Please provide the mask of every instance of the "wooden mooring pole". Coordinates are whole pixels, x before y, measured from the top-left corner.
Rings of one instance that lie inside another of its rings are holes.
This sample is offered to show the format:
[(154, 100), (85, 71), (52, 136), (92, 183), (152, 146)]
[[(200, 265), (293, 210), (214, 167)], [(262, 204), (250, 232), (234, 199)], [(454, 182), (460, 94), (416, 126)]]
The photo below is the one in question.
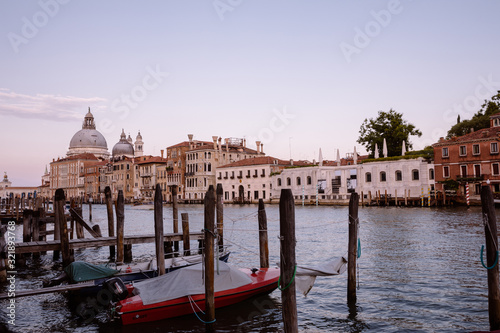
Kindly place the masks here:
[(123, 191), (119, 189), (116, 205), (116, 213), (117, 221), (116, 226), (117, 224), (116, 237), (117, 244), (116, 246), (117, 250), (116, 261), (118, 263), (124, 263), (124, 242), (123, 244), (124, 238), (124, 202)]
[(218, 183), (216, 189), (216, 210), (217, 214), (216, 215), (217, 223), (218, 245), (219, 252), (223, 252), (223, 198), (223, 189), (222, 184)]
[(215, 195), (213, 185), (210, 185), (204, 199), (204, 228), (205, 250), (205, 307), (206, 317), (205, 321), (206, 332), (215, 332), (215, 309), (214, 286), (214, 251), (215, 229)]
[[(112, 200), (111, 190), (109, 186), (105, 186), (105, 201), (107, 210), (108, 230), (108, 236), (111, 237), (115, 236), (114, 227), (113, 203)], [(110, 259), (114, 258), (115, 256), (115, 249), (114, 245), (109, 247), (110, 253)]]
[(280, 270), (280, 283), (278, 287), (281, 291), (282, 303), (282, 314), (284, 325), (284, 332), (298, 332), (298, 324), (296, 302), (296, 289), (294, 276), (296, 268), (295, 245), (296, 247), (295, 228), (295, 222), (294, 199), (291, 189), (282, 189), (281, 192), (279, 205), (280, 221), (280, 243), (281, 247)]
[(71, 255), (69, 246), (69, 242), (67, 222), (64, 210), (65, 208), (65, 195), (63, 189), (60, 188), (55, 191), (55, 200), (54, 202), (55, 206), (54, 211), (55, 215), (55, 219), (54, 224), (59, 226), (59, 234), (61, 247), (61, 251), (63, 263), (63, 267), (68, 266), (71, 262)]
[(489, 185), (481, 187), (481, 196), (483, 219), (485, 229), (487, 266), (488, 286), (488, 304), (490, 328), (491, 331), (498, 330), (500, 329), (500, 297), (499, 274), (499, 267), (498, 258), (499, 254), (497, 230), (497, 222), (492, 191)]
[(5, 237), (7, 233), (7, 225), (1, 225), (0, 223), (0, 283), (3, 283), (7, 281), (7, 262), (8, 258), (7, 251), (7, 243)]
[(263, 199), (259, 199), (258, 214), (259, 238), (260, 268), (269, 268), (269, 254), (268, 243), (267, 222), (267, 218)]
[(92, 197), (89, 197), (88, 201), (89, 217), (89, 221), (92, 222), (92, 201), (93, 201)]
[(190, 248), (189, 227), (189, 218), (188, 213), (182, 213), (181, 216), (182, 221), (183, 241), (183, 255), (188, 256), (190, 255)]
[[(174, 234), (179, 232), (178, 224), (178, 217), (179, 215), (178, 210), (177, 189), (177, 185), (175, 185), (171, 187), (172, 191), (172, 199), (173, 219), (173, 230)], [(178, 256), (179, 250), (179, 243), (178, 241), (174, 241), (174, 251)]]
[(356, 303), (356, 270), (357, 250), (358, 228), (359, 224), (358, 215), (358, 204), (359, 196), (357, 192), (353, 192), (351, 195), (349, 205), (349, 226), (348, 230), (349, 234), (348, 243), (348, 277), (347, 296), (348, 306), (354, 306)]
[(164, 242), (163, 215), (162, 192), (160, 184), (156, 185), (154, 200), (154, 212), (155, 234), (155, 242), (156, 256), (158, 271), (159, 275), (165, 275), (165, 261)]

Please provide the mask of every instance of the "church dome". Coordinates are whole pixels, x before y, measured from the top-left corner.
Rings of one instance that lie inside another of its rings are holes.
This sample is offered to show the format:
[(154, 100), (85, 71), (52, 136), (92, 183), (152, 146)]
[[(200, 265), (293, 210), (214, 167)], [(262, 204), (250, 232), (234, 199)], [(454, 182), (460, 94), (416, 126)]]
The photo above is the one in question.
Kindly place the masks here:
[(75, 133), (70, 142), (69, 149), (67, 156), (70, 156), (85, 153), (91, 153), (98, 157), (107, 158), (109, 154), (106, 141), (103, 135), (98, 131), (96, 129), (93, 116), (89, 109), (88, 113), (85, 116), (83, 124), (82, 129)]
[(132, 145), (127, 139), (123, 129), (122, 128), (122, 134), (121, 134), (119, 142), (115, 144), (112, 150), (112, 157), (116, 157), (124, 155), (129, 157), (133, 157), (134, 155), (134, 149)]

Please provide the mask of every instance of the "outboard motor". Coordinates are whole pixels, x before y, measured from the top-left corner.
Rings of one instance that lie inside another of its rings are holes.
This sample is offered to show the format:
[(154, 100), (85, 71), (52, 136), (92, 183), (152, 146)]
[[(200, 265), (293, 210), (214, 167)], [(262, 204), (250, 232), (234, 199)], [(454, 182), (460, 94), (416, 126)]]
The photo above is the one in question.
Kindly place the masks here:
[(113, 301), (120, 301), (128, 297), (128, 292), (127, 288), (121, 279), (117, 277), (113, 277), (103, 282), (103, 288), (111, 293)]

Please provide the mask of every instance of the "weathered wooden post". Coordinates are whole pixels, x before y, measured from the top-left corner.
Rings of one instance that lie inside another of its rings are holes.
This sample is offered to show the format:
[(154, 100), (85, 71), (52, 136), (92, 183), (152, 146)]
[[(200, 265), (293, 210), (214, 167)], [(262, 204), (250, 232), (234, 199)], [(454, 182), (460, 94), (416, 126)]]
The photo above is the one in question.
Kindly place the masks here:
[(204, 227), (205, 249), (205, 301), (206, 323), (206, 332), (215, 332), (215, 307), (214, 300), (215, 302), (214, 293), (214, 256), (215, 222), (215, 197), (213, 185), (210, 185), (204, 199)]
[(7, 281), (7, 269), (6, 265), (7, 261), (7, 243), (5, 239), (5, 235), (7, 234), (7, 226), (5, 225), (0, 225), (0, 283), (3, 283)]
[(385, 191), (385, 197), (384, 198), (385, 202), (385, 206), (388, 206), (388, 201), (387, 188)]
[(348, 230), (349, 234), (348, 245), (348, 277), (347, 298), (349, 306), (355, 305), (356, 301), (356, 270), (357, 250), (358, 228), (359, 224), (358, 215), (358, 195), (356, 192), (352, 192), (349, 204), (349, 226)]
[(268, 243), (267, 222), (267, 218), (263, 199), (259, 199), (258, 214), (259, 238), (260, 268), (269, 268), (269, 254)]
[(117, 244), (117, 254), (116, 263), (123, 263), (124, 261), (124, 206), (124, 202), (123, 191), (119, 189), (116, 205), (117, 229), (117, 238), (116, 236)]
[(60, 188), (56, 190), (55, 195), (55, 209), (54, 207), (55, 217), (54, 224), (59, 226), (59, 235), (61, 247), (61, 251), (63, 262), (63, 267), (65, 267), (71, 263), (71, 255), (69, 247), (69, 242), (67, 222), (66, 217), (64, 213), (65, 205), (65, 197), (64, 190)]
[(223, 189), (222, 184), (218, 183), (216, 189), (216, 209), (217, 215), (216, 213), (217, 224), (218, 244), (218, 248), (219, 252), (223, 252), (224, 248), (223, 235)]
[(282, 314), (285, 332), (298, 332), (298, 326), (296, 302), (296, 289), (294, 277), (296, 268), (296, 263), (295, 248), (296, 244), (295, 231), (295, 222), (294, 199), (291, 189), (282, 189), (279, 203), (280, 223), (280, 243), (281, 247), (280, 274), (280, 283), (278, 287), (281, 291), (282, 303)]
[(404, 203), (405, 201), (405, 206), (409, 205), (408, 204), (408, 200), (407, 189), (405, 189), (405, 198)]
[(17, 195), (15, 198), (16, 215), (16, 221), (20, 220), (19, 219), (20, 207), (20, 199)]
[(90, 196), (88, 200), (89, 217), (89, 221), (92, 222), (92, 204), (93, 200), (91, 196)]
[[(171, 187), (172, 193), (172, 199), (173, 219), (173, 230), (174, 234), (179, 232), (178, 225), (178, 218), (179, 214), (178, 211), (177, 190), (177, 185), (175, 185)], [(179, 251), (179, 242), (175, 241), (173, 245), (174, 245), (174, 252), (178, 253)]]
[(158, 271), (159, 275), (165, 275), (165, 263), (164, 240), (163, 217), (162, 193), (161, 189), (160, 184), (157, 184), (155, 189), (154, 206), (154, 212), (155, 234), (155, 242), (156, 256)]
[(398, 202), (397, 189), (395, 189), (395, 206), (398, 206)]
[[(108, 235), (109, 237), (113, 237), (115, 236), (114, 227), (114, 223), (113, 206), (111, 190), (109, 186), (106, 186), (104, 191), (105, 193), (105, 201), (107, 210), (108, 230)], [(109, 248), (110, 252), (110, 257), (111, 259), (115, 257), (115, 248), (112, 244)]]
[(181, 216), (182, 221), (183, 241), (183, 255), (188, 256), (190, 255), (190, 247), (189, 226), (189, 218), (188, 213), (182, 213)]
[(481, 196), (483, 219), (485, 229), (486, 247), (487, 266), (488, 286), (488, 304), (490, 328), (491, 331), (500, 330), (500, 294), (498, 257), (499, 255), (497, 229), (497, 222), (493, 196), (491, 189), (489, 185), (486, 185), (481, 187)]
[(364, 195), (362, 190), (361, 193), (361, 207), (364, 207)]
[[(33, 216), (31, 225), (32, 229), (32, 240), (37, 243), (40, 239), (39, 234), (39, 223), (41, 212), (44, 209), (40, 208), (37, 208), (37, 210), (33, 211)], [(40, 252), (33, 252), (33, 258), (36, 259), (40, 258)]]
[(371, 191), (368, 191), (368, 197), (369, 195), (368, 202), (369, 200), (369, 205), (371, 205), (372, 199)]

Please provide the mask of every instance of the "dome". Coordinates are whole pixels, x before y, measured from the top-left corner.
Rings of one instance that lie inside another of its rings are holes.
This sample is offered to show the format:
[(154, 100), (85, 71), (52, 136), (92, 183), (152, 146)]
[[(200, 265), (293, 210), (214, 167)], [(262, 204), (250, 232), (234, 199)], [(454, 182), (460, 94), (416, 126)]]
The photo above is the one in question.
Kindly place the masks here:
[(91, 153), (98, 157), (105, 158), (109, 157), (109, 153), (107, 149), (107, 143), (103, 135), (98, 131), (96, 129), (93, 116), (89, 109), (88, 113), (85, 115), (83, 124), (82, 129), (75, 133), (70, 142), (69, 149), (66, 156), (71, 156), (84, 153)]
[(132, 145), (127, 139), (123, 130), (122, 128), (122, 133), (119, 142), (115, 144), (112, 150), (112, 156), (115, 157), (125, 155), (129, 157), (133, 157), (134, 155), (134, 149)]
[(77, 132), (73, 137), (70, 142), (70, 148), (102, 148), (107, 150), (107, 143), (104, 137), (101, 133), (94, 129), (82, 129)]

